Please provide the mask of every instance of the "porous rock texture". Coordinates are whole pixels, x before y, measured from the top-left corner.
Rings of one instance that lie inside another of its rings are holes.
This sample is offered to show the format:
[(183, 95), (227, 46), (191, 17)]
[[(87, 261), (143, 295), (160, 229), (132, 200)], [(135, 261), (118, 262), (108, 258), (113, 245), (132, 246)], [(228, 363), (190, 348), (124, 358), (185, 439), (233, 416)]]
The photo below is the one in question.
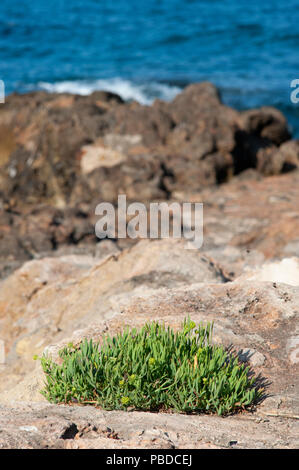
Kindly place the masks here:
[(91, 250), (96, 240), (94, 230), (96, 205), (102, 201), (116, 203), (119, 194), (126, 194), (128, 201), (150, 202), (155, 200), (176, 198), (180, 193), (185, 193), (187, 198), (207, 188), (214, 188), (238, 175), (247, 179), (259, 180), (263, 175), (277, 175), (299, 168), (299, 142), (291, 139), (285, 117), (275, 108), (267, 107), (239, 112), (222, 104), (218, 91), (210, 82), (190, 85), (170, 103), (156, 100), (152, 106), (144, 106), (135, 102), (125, 103), (116, 95), (105, 92), (96, 92), (88, 96), (36, 92), (25, 95), (12, 94), (0, 108), (0, 270), (3, 278), (23, 262), (60, 249), (70, 249), (74, 252), (86, 251), (86, 244)]
[[(298, 448), (299, 391), (299, 199), (298, 142), (290, 140), (285, 119), (279, 111), (269, 108), (239, 112), (222, 105), (217, 90), (209, 83), (191, 85), (170, 103), (156, 102), (151, 107), (125, 102), (115, 95), (99, 91), (88, 97), (35, 93), (23, 96), (12, 95), (0, 110), (0, 250), (2, 279), (0, 283), (0, 337), (5, 347), (5, 363), (0, 364), (0, 448), (261, 448)], [(254, 410), (223, 418), (209, 415), (187, 415), (171, 413), (109, 412), (87, 406), (49, 405), (40, 393), (45, 378), (38, 362), (33, 360), (34, 355), (46, 352), (56, 359), (60, 348), (70, 342), (78, 345), (84, 337), (100, 341), (104, 332), (113, 334), (128, 326), (143, 326), (147, 321), (160, 320), (177, 330), (188, 314), (196, 323), (214, 321), (213, 341), (234, 349), (242, 361), (249, 364), (265, 388), (264, 397)], [(94, 206), (101, 201), (116, 202), (117, 194), (126, 193), (128, 201), (143, 201), (146, 205), (157, 200), (172, 202), (204, 202), (204, 241), (201, 249), (189, 250), (185, 240), (96, 240)]]

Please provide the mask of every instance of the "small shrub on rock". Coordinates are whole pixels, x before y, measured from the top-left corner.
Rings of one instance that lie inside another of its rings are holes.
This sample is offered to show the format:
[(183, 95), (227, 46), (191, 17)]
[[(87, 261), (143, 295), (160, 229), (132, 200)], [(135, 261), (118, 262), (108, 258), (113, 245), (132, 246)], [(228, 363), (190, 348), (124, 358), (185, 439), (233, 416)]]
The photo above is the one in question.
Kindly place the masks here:
[(200, 325), (196, 328), (195, 323), (186, 318), (180, 331), (174, 332), (171, 328), (157, 322), (147, 324), (141, 329), (127, 329), (122, 333), (112, 337), (108, 335), (104, 337), (101, 345), (92, 341), (84, 340), (77, 349), (70, 344), (59, 352), (61, 364), (46, 356), (40, 358), (46, 377), (45, 389), (41, 392), (51, 403), (70, 403), (93, 404), (107, 410), (123, 410), (132, 409), (148, 411), (169, 410), (188, 413), (195, 412), (217, 413), (221, 415), (250, 407), (261, 394), (255, 383), (255, 377), (249, 377), (249, 369), (239, 362), (237, 358), (228, 353), (223, 346), (211, 344), (212, 325)]

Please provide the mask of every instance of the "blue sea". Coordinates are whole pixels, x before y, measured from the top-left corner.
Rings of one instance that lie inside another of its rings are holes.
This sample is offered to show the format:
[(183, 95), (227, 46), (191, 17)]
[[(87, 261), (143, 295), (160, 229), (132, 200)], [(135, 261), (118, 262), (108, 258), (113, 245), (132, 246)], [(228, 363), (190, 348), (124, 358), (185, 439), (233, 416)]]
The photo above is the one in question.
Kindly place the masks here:
[(7, 94), (14, 91), (23, 92), (39, 89), (50, 91), (86, 94), (99, 89), (111, 90), (118, 93), (125, 99), (134, 99), (148, 105), (156, 98), (170, 100), (188, 83), (206, 80), (211, 81), (219, 87), (224, 102), (239, 109), (268, 105), (275, 105), (287, 115), (293, 135), (299, 137), (299, 104), (293, 104), (290, 99), (290, 82), (299, 77), (299, 4), (298, 0), (168, 0), (1, 0), (0, 13), (0, 77), (5, 83)]

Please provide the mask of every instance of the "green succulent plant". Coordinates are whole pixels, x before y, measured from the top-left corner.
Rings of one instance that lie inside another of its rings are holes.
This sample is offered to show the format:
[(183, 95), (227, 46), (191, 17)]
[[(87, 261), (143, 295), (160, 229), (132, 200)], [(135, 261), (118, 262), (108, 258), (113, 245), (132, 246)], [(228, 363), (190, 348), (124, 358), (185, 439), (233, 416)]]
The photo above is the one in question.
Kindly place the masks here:
[(169, 410), (188, 413), (193, 412), (217, 413), (221, 415), (251, 407), (261, 395), (261, 390), (257, 387), (255, 378), (250, 376), (248, 367), (240, 363), (237, 357), (230, 354), (222, 345), (211, 345), (212, 324), (197, 326), (189, 318), (184, 320), (181, 330), (174, 332), (171, 328), (153, 321), (140, 329), (127, 329), (114, 337), (104, 336), (101, 344), (85, 340), (76, 349), (71, 343), (59, 352), (60, 360), (59, 364), (46, 356), (39, 358), (46, 376), (45, 388), (40, 392), (52, 403), (70, 403), (93, 404), (107, 410), (121, 410), (132, 409), (148, 411)]

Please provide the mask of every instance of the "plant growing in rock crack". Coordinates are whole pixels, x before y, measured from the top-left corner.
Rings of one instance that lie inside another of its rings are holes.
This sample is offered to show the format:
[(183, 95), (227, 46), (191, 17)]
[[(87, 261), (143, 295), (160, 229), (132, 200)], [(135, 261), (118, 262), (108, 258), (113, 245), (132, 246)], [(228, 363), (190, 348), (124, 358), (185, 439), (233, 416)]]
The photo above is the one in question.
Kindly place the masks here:
[(139, 330), (134, 328), (112, 337), (108, 335), (104, 337), (101, 345), (92, 341), (84, 340), (77, 349), (70, 344), (59, 352), (61, 363), (57, 363), (47, 356), (40, 358), (46, 377), (45, 389), (41, 392), (50, 401), (56, 403), (72, 403), (93, 404), (107, 410), (121, 410), (132, 409), (153, 411), (164, 410), (172, 410), (185, 413), (196, 412), (218, 413), (222, 415), (252, 406), (261, 395), (261, 391), (256, 385), (254, 377), (249, 377), (249, 368), (239, 363), (238, 358), (231, 355), (221, 345), (211, 345), (212, 324), (197, 326), (188, 318), (184, 322), (180, 331), (174, 332), (171, 328), (157, 322), (147, 324)]

